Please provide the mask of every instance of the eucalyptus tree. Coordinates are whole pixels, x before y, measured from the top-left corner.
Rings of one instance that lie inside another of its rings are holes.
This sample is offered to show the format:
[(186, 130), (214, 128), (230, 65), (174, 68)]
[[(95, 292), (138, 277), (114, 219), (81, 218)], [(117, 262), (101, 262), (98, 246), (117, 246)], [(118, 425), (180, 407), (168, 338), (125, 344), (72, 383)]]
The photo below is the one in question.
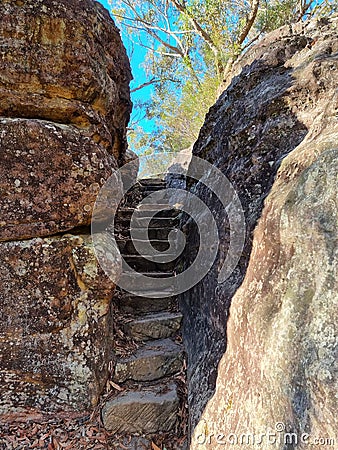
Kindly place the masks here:
[(140, 90), (146, 86), (154, 85), (151, 101), (139, 105), (147, 117), (156, 119), (157, 127), (148, 135), (138, 126), (132, 126), (130, 137), (134, 148), (145, 148), (150, 146), (175, 151), (188, 147), (195, 141), (207, 110), (215, 101), (221, 86), (227, 78), (236, 59), (265, 33), (286, 24), (332, 13), (337, 11), (337, 0), (115, 0), (112, 4), (112, 12), (129, 44), (130, 52), (137, 51), (140, 45), (147, 51), (144, 65), (148, 78), (146, 82), (134, 87), (134, 91)]

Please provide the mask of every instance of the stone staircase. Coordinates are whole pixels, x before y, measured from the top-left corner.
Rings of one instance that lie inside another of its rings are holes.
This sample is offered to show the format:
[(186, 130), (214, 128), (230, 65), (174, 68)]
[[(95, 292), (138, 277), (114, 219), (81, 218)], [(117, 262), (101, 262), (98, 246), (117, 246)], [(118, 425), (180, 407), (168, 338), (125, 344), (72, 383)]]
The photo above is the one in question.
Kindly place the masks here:
[[(132, 194), (138, 198), (128, 200), (117, 212), (114, 229), (117, 242), (125, 261), (138, 272), (153, 277), (164, 278), (161, 293), (153, 291), (151, 281), (143, 283), (144, 294), (140, 297), (121, 290), (118, 302), (119, 312), (128, 318), (124, 326), (124, 332), (137, 343), (137, 350), (127, 357), (119, 357), (116, 362), (113, 379), (123, 390), (108, 400), (102, 410), (102, 418), (105, 428), (110, 432), (119, 434), (146, 435), (174, 432), (179, 415), (180, 402), (174, 377), (182, 370), (184, 355), (179, 335), (182, 316), (177, 307), (176, 300), (172, 293), (172, 280), (166, 279), (174, 276), (175, 262), (163, 263), (148, 260), (137, 253), (130, 235), (130, 219), (135, 207), (139, 200), (158, 190), (166, 188), (164, 181), (158, 179), (140, 180), (138, 191)], [(158, 213), (152, 220), (148, 229), (150, 242), (156, 250), (163, 251), (168, 248), (167, 236), (175, 228), (178, 212), (172, 208)], [(152, 206), (142, 211), (142, 216), (152, 216)], [(163, 299), (163, 292), (167, 294)], [(160, 294), (156, 299), (156, 294)]]

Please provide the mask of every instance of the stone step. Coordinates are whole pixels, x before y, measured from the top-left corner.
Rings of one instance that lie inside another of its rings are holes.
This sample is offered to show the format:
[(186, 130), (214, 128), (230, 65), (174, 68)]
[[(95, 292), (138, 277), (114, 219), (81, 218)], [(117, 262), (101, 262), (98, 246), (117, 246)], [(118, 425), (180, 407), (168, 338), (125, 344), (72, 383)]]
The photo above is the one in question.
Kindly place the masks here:
[[(157, 290), (154, 286), (154, 282), (151, 278), (162, 278), (161, 283), (161, 292), (165, 294), (165, 296), (171, 296), (175, 289), (175, 277), (173, 272), (139, 272), (139, 277), (137, 273), (132, 276), (130, 280), (129, 288), (134, 291), (136, 289), (143, 293), (137, 295), (144, 296), (149, 296), (150, 299), (155, 296), (151, 293)], [(162, 294), (161, 297), (165, 297)], [(139, 278), (142, 277), (142, 279)]]
[(134, 354), (129, 357), (118, 359), (115, 367), (114, 380), (120, 384), (128, 380), (139, 381), (154, 381), (174, 374), (180, 371), (182, 366), (183, 356), (182, 347), (174, 342), (170, 339), (165, 339), (147, 342), (141, 347)]
[(156, 256), (148, 256), (152, 259), (147, 259), (146, 255), (127, 255), (123, 254), (122, 256), (128, 265), (139, 272), (151, 272), (160, 271), (167, 272), (171, 271), (175, 269), (177, 263), (177, 259), (176, 255), (172, 255), (173, 260), (166, 262), (160, 262), (163, 261), (164, 257), (163, 255)]
[(135, 208), (139, 211), (148, 211), (153, 212), (159, 210), (171, 210), (175, 211), (175, 210), (168, 202), (160, 203), (156, 203), (151, 202), (147, 203), (140, 204)]
[[(151, 216), (143, 217), (138, 217), (133, 220), (133, 229), (142, 228), (140, 229), (149, 228), (164, 228), (173, 229), (178, 223), (178, 217), (152, 217), (148, 225), (149, 217)], [(119, 217), (115, 219), (115, 224), (118, 223), (120, 227), (127, 228), (125, 229), (130, 229), (130, 217)]]
[[(172, 227), (148, 227), (148, 236), (149, 240), (167, 240), (170, 231), (176, 232), (178, 228)], [(130, 233), (129, 222), (128, 225), (123, 227), (119, 224), (114, 230), (111, 226), (109, 230), (112, 232), (115, 232), (115, 234), (120, 235), (124, 237), (130, 238)], [(135, 239), (144, 239), (143, 233), (145, 228), (140, 229), (134, 228), (133, 231), (133, 235)]]
[(141, 187), (140, 192), (142, 198), (145, 198), (154, 193), (154, 192), (163, 191), (166, 189), (166, 186), (162, 185), (164, 186), (155, 186)]
[[(147, 243), (150, 241), (138, 240), (126, 239), (128, 240), (119, 240), (117, 241), (122, 253), (131, 255), (135, 255), (139, 253), (136, 251), (134, 242), (135, 240), (137, 245), (137, 243), (141, 246), (147, 242)], [(169, 249), (169, 244), (167, 240), (157, 240), (153, 239), (155, 240), (151, 240), (151, 244), (155, 250), (163, 252)]]
[[(118, 304), (120, 311), (126, 314), (131, 314), (135, 316), (141, 315), (149, 313), (160, 312), (167, 310), (172, 306), (173, 302), (173, 297), (157, 298), (152, 298), (136, 296), (130, 294), (124, 293), (124, 295), (118, 300)], [(150, 292), (156, 297), (160, 293), (155, 292)], [(161, 294), (164, 292), (162, 290)]]
[(149, 434), (161, 432), (167, 432), (173, 430), (177, 420), (179, 405), (179, 400), (175, 383), (171, 383), (166, 385), (151, 386), (148, 390), (133, 390), (126, 392), (122, 392), (116, 397), (107, 401), (102, 410), (102, 420), (105, 428), (110, 432), (114, 434), (121, 433), (130, 433)]
[(151, 191), (160, 191), (167, 188), (167, 185), (165, 181), (152, 181), (146, 182), (146, 179), (145, 182), (141, 182), (140, 185), (141, 192), (142, 191), (148, 190)]
[[(170, 218), (177, 217), (181, 211), (172, 207), (168, 205), (154, 205), (152, 208), (151, 205), (142, 205), (142, 207), (138, 208), (136, 214), (141, 217), (153, 217), (156, 211), (156, 217), (166, 218)], [(115, 220), (126, 219), (130, 220), (133, 213), (134, 215), (135, 210), (134, 208), (126, 207), (122, 207), (117, 210), (117, 212), (115, 216)]]
[(182, 314), (178, 312), (163, 312), (161, 313), (153, 314), (143, 317), (134, 319), (125, 325), (125, 331), (134, 339), (138, 341), (143, 341), (168, 338), (174, 335), (179, 330), (182, 319)]
[(164, 179), (160, 178), (143, 178), (145, 179), (138, 180), (140, 184), (142, 187), (153, 186), (166, 186), (166, 182)]
[(153, 184), (141, 185), (141, 191), (145, 192), (146, 191), (152, 192), (157, 191), (163, 190), (167, 188), (166, 184), (164, 183), (161, 183), (157, 184)]
[(158, 191), (162, 191), (166, 189), (167, 189), (167, 185), (164, 183), (161, 183), (157, 184), (153, 184), (141, 185), (140, 190), (140, 192), (143, 198), (144, 198), (153, 193)]

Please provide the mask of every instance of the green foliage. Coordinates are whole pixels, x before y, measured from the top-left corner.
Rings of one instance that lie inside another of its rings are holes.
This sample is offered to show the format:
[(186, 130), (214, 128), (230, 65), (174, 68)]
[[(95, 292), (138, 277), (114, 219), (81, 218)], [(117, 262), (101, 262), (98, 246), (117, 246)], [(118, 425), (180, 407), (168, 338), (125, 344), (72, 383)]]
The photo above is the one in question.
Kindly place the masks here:
[(132, 49), (135, 44), (144, 46), (148, 52), (144, 64), (150, 79), (154, 81), (154, 93), (149, 103), (140, 105), (147, 118), (156, 120), (156, 128), (150, 133), (145, 133), (138, 124), (139, 116), (131, 127), (129, 138), (131, 149), (142, 154), (150, 148), (157, 153), (163, 150), (176, 152), (190, 146), (197, 138), (206, 113), (211, 105), (215, 102), (220, 86), (229, 73), (232, 65), (238, 56), (265, 33), (286, 24), (337, 11), (337, 0), (116, 0), (113, 12), (121, 27), (127, 33)]
[(265, 32), (269, 32), (282, 26), (294, 22), (296, 17), (300, 16), (300, 4), (299, 0), (274, 0), (267, 2), (263, 2), (257, 16), (256, 25), (255, 23), (256, 28)]
[(293, 23), (302, 20), (306, 20), (315, 16), (322, 17), (326, 16), (328, 17), (338, 11), (338, 4), (337, 0), (315, 0), (311, 1), (287, 0), (272, 0), (262, 2), (257, 17), (255, 25), (255, 28), (266, 33), (278, 28), (284, 25)]
[(166, 91), (160, 93), (156, 88), (150, 112), (151, 117), (156, 117), (159, 110), (160, 112), (158, 121), (165, 126), (161, 127), (161, 131), (162, 135), (161, 144), (165, 150), (176, 152), (188, 147), (197, 139), (199, 131), (204, 120), (206, 113), (211, 105), (215, 103), (217, 96), (218, 81), (215, 76), (206, 75), (202, 81), (198, 84), (195, 80), (187, 80), (180, 92), (180, 96), (173, 95), (168, 99)]
[(140, 160), (140, 169), (138, 175), (139, 179), (151, 177), (154, 178), (163, 177), (167, 170), (171, 165), (175, 156), (173, 153), (166, 153), (162, 151), (156, 151), (146, 150)]

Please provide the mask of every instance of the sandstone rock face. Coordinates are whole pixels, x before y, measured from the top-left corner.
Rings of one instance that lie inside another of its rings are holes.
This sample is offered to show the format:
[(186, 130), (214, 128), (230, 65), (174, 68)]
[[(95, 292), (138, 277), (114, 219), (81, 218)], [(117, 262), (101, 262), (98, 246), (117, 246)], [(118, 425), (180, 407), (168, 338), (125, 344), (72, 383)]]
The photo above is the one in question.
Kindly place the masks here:
[[(217, 277), (228, 246), (227, 218), (216, 202), (209, 204), (218, 222), (220, 235), (220, 252), (212, 270), (203, 281), (181, 299), (185, 314), (184, 332), (188, 356), (189, 396), (192, 431), (197, 424), (191, 449), (242, 448), (243, 444), (216, 438), (217, 434), (266, 433), (282, 421), (288, 431), (311, 433), (313, 437), (330, 437), (337, 426), (334, 415), (336, 410), (337, 368), (335, 361), (337, 352), (337, 299), (336, 295), (337, 241), (336, 167), (338, 134), (335, 112), (337, 107), (337, 19), (283, 28), (269, 35), (249, 51), (234, 69), (235, 77), (209, 113), (193, 152), (221, 169), (236, 189), (241, 200), (247, 223), (247, 240), (240, 262), (230, 278), (222, 284), (217, 284)], [(190, 187), (208, 203), (209, 194), (198, 183)], [(190, 251), (198, 244), (192, 226), (188, 224)], [(262, 449), (272, 445), (263, 440)], [(278, 448), (295, 448), (282, 443)]]
[[(98, 266), (94, 253), (90, 236), (66, 235), (62, 237), (40, 238), (23, 241), (0, 243), (2, 259), (0, 264), (1, 319), (1, 391), (0, 414), (5, 417), (7, 413), (25, 413), (27, 409), (56, 412), (80, 408), (84, 411), (95, 405), (104, 386), (107, 361), (111, 358), (110, 320), (109, 308), (114, 284), (106, 278)], [(112, 260), (111, 264), (119, 268), (119, 254), (116, 249), (116, 260)]]
[[(111, 332), (110, 302), (115, 285), (98, 266), (89, 231), (92, 211), (98, 191), (112, 173), (125, 159), (126, 144), (125, 133), (131, 107), (129, 95), (130, 67), (119, 33), (108, 13), (100, 4), (91, 0), (77, 1), (28, 0), (24, 2), (2, 1), (0, 7), (0, 246), (0, 315), (1, 319), (0, 362), (0, 416), (10, 421), (14, 416), (48, 414), (82, 414), (95, 405), (106, 383), (111, 352), (110, 338)], [(100, 249), (109, 246), (110, 252), (106, 255), (113, 274), (118, 278), (121, 264), (119, 252), (106, 233), (99, 235)], [(123, 188), (116, 178), (116, 193)]]
[[(338, 128), (336, 133), (325, 132), (306, 147), (301, 146), (294, 152), (312, 153), (313, 161), (302, 173), (295, 171), (295, 154), (284, 160), (276, 181), (268, 198), (254, 238), (252, 255), (245, 279), (232, 301), (228, 326), (228, 348), (219, 366), (216, 392), (208, 404), (196, 429), (191, 449), (241, 448), (241, 436), (250, 436), (251, 442), (261, 443), (260, 449), (270, 449), (273, 442), (278, 449), (293, 448), (315, 448), (316, 444), (330, 448), (337, 442), (337, 391), (338, 387), (337, 340), (338, 307), (337, 256), (338, 216), (337, 212), (338, 152), (337, 144)], [(216, 439), (218, 434), (223, 434), (224, 438)], [(323, 151), (317, 157), (318, 147)]]
[(71, 1), (30, 0), (25, 2), (1, 2), (0, 53), (0, 114), (3, 118), (0, 124), (0, 143), (2, 150), (0, 158), (0, 207), (1, 211), (0, 240), (17, 239), (48, 235), (75, 227), (89, 224), (93, 203), (98, 190), (116, 166), (115, 160), (123, 160), (126, 147), (125, 133), (131, 106), (129, 96), (130, 66), (117, 29), (104, 8), (93, 0)]
[(35, 236), (46, 236), (78, 226), (90, 225), (92, 209), (98, 192), (104, 181), (109, 177), (116, 162), (103, 146), (92, 141), (74, 126), (56, 124), (39, 120), (17, 119), (1, 119), (0, 123), (1, 135), (0, 139), (1, 151), (0, 181), (1, 207), (0, 240), (11, 240), (31, 238)]
[(101, 143), (118, 159), (123, 153), (125, 148), (125, 129), (129, 116), (130, 108), (129, 89), (128, 85), (131, 77), (129, 63), (118, 31), (105, 9), (98, 3), (91, 0), (62, 0), (56, 2), (52, 0), (28, 0), (24, 2), (13, 2), (4, 0), (1, 4), (1, 44), (0, 48), (1, 58), (0, 67), (1, 77), (0, 116), (44, 119), (59, 123), (76, 125), (82, 129), (84, 134)]

